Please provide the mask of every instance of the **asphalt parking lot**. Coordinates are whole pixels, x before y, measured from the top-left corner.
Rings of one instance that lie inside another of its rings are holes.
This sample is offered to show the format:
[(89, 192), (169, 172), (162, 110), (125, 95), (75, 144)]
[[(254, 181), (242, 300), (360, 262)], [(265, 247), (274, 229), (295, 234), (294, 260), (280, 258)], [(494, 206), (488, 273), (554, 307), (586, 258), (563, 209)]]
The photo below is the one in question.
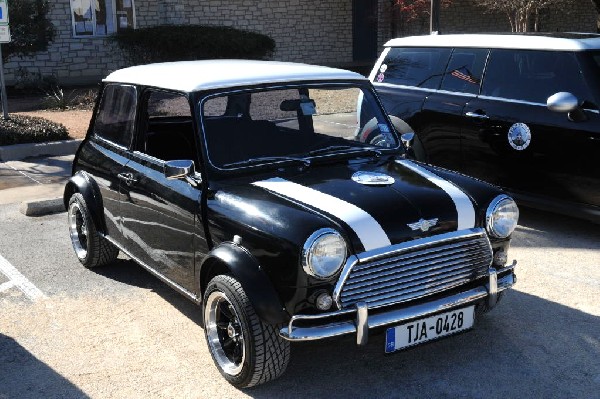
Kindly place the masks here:
[(213, 365), (206, 347), (197, 307), (124, 257), (114, 264), (94, 271), (84, 269), (76, 260), (68, 238), (65, 213), (33, 218), (22, 216), (16, 204), (0, 205), (0, 398), (42, 398), (224, 397), (285, 398), (308, 397), (515, 398), (532, 397), (555, 398), (600, 398), (600, 226), (574, 219), (523, 209), (520, 224), (515, 234), (510, 257), (518, 260), (518, 283), (493, 312), (477, 320), (474, 329), (464, 334), (391, 355), (384, 355), (383, 335), (372, 336), (366, 348), (356, 348), (353, 338), (292, 345), (292, 361), (283, 377), (269, 384), (245, 391), (238, 391), (223, 380)]

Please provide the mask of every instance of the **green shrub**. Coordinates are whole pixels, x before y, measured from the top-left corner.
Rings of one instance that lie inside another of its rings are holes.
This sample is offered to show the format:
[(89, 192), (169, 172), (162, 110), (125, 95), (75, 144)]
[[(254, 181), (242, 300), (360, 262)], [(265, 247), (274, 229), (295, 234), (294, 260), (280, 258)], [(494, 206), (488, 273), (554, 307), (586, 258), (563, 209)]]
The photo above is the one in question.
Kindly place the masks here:
[(270, 57), (276, 47), (273, 39), (263, 34), (240, 30), (229, 27), (190, 25), (163, 25), (148, 28), (124, 30), (112, 36), (112, 39), (124, 53), (131, 65), (160, 62), (208, 59), (226, 59), (230, 58), (243, 59), (264, 59)]
[(61, 124), (56, 123), (43, 118), (21, 115), (11, 114), (7, 121), (0, 117), (0, 145), (8, 145), (26, 143), (33, 143), (55, 141), (68, 139), (68, 130)]

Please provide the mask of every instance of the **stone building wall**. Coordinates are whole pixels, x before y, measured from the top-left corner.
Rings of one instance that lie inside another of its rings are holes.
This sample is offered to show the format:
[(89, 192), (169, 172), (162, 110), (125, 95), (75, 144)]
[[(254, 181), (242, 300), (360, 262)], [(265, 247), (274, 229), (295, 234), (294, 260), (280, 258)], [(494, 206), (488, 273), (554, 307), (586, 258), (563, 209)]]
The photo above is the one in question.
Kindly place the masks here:
[[(135, 0), (135, 8), (137, 28), (165, 24), (198, 24), (230, 26), (270, 35), (276, 42), (276, 51), (272, 58), (277, 60), (339, 65), (352, 63), (353, 28), (352, 23), (352, 0), (311, 1), (307, 0), (282, 0), (275, 2), (260, 0)], [(14, 83), (21, 71), (48, 76), (56, 76), (63, 85), (96, 82), (111, 71), (127, 65), (120, 51), (105, 38), (98, 37), (88, 38), (74, 37), (72, 30), (70, 0), (57, 0), (52, 2), (50, 17), (56, 29), (55, 39), (46, 53), (39, 53), (33, 57), (13, 58), (4, 65), (8, 83)], [(442, 10), (441, 19), (442, 30), (446, 33), (469, 32), (494, 32), (511, 31), (506, 15), (486, 12), (476, 5), (478, 0), (454, 0), (451, 7)], [(567, 12), (562, 8), (549, 9), (542, 14), (541, 28), (545, 31), (595, 31), (597, 14), (591, 0), (570, 0), (572, 4)], [(378, 25), (378, 50), (392, 35), (390, 31), (390, 0), (379, 0)], [(428, 32), (429, 21), (425, 19), (413, 22), (404, 27), (404, 34), (422, 34)]]
[[(135, 4), (136, 22), (138, 28), (163, 24), (197, 24), (230, 26), (270, 35), (276, 42), (276, 51), (272, 58), (277, 60), (324, 64), (334, 64), (352, 61), (352, 0), (336, 0), (324, 2), (315, 2), (307, 0), (281, 0), (277, 2), (258, 0), (205, 0), (201, 2), (194, 0), (136, 0)], [(58, 0), (53, 5), (49, 16), (55, 26), (56, 36), (47, 53), (40, 53), (32, 57), (14, 58), (4, 65), (8, 83), (14, 82), (22, 71), (47, 76), (55, 76), (63, 84), (77, 84), (97, 81), (111, 71), (127, 65), (118, 49), (105, 38), (98, 37), (90, 38), (73, 37), (70, 0)]]

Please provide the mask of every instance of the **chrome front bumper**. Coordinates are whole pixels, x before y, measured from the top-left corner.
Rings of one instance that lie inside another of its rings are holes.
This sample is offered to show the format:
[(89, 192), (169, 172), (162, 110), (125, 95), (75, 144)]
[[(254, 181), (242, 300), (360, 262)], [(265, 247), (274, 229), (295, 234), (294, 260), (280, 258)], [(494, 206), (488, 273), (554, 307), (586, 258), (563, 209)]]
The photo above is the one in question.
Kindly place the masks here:
[[(428, 302), (387, 311), (380, 310), (370, 315), (368, 307), (364, 302), (357, 303), (355, 307), (347, 309), (315, 315), (296, 315), (292, 317), (288, 325), (280, 330), (280, 334), (284, 339), (292, 341), (309, 341), (355, 333), (358, 345), (363, 345), (367, 343), (369, 329), (390, 325), (397, 325), (415, 319), (426, 317), (455, 308), (472, 304), (487, 299), (487, 309), (493, 308), (497, 302), (499, 293), (513, 286), (516, 282), (514, 271), (516, 261), (511, 265), (503, 268), (498, 272), (493, 267), (488, 270), (488, 283), (484, 285)], [(314, 325), (307, 327), (294, 326), (299, 322), (309, 322)], [(348, 316), (348, 320), (339, 321), (339, 319)], [(499, 272), (504, 277), (498, 278)]]

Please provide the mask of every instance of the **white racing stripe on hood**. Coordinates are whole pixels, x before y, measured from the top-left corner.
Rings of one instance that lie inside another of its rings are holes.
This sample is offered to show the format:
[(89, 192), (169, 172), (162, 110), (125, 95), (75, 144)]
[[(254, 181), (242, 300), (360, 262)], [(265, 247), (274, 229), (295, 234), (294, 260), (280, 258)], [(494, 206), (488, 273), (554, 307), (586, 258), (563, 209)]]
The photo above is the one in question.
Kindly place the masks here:
[(468, 196), (455, 185), (413, 162), (406, 160), (396, 160), (397, 163), (419, 174), (445, 191), (452, 199), (455, 205), (458, 217), (458, 223), (457, 230), (467, 229), (475, 227), (475, 211), (472, 203)]
[(358, 236), (366, 251), (388, 246), (392, 245), (389, 238), (380, 225), (373, 217), (363, 210), (348, 202), (305, 186), (285, 180), (281, 178), (272, 178), (267, 180), (255, 182), (253, 184), (323, 211), (336, 217), (347, 224)]

